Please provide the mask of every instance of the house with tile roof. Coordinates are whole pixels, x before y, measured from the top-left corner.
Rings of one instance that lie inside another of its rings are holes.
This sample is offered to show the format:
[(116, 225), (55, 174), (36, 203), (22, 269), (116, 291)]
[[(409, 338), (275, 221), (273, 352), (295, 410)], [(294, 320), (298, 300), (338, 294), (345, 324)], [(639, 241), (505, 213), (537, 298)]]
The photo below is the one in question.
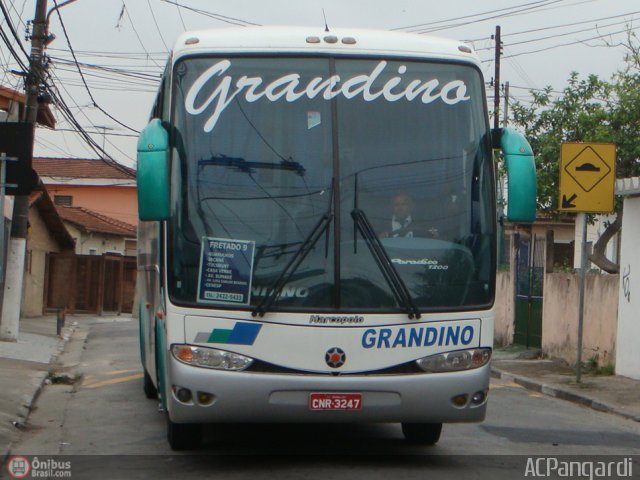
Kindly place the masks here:
[(33, 161), (33, 167), (50, 193), (56, 205), (82, 207), (133, 226), (137, 224), (136, 171), (111, 160), (99, 159), (85, 159), (63, 158), (35, 157)]
[[(24, 93), (5, 87), (0, 85), (0, 121), (18, 122), (20, 118), (24, 118), (24, 111), (26, 103), (26, 97)], [(50, 128), (55, 128), (55, 117), (49, 107), (45, 102), (38, 105), (37, 120), (37, 124)]]
[(135, 249), (136, 227), (132, 225), (83, 207), (66, 206), (58, 204), (57, 209), (58, 213), (65, 223), (71, 235), (75, 240), (75, 250), (77, 255), (101, 255), (107, 253), (113, 253), (128, 256), (135, 256)]
[[(72, 255), (75, 248), (75, 241), (65, 226), (44, 186), (41, 185), (29, 195), (27, 253), (25, 269), (24, 288), (22, 314), (26, 316), (40, 316), (44, 313), (49, 286), (47, 279), (47, 271), (50, 254)], [(61, 285), (52, 287), (57, 288), (64, 287)]]
[[(25, 94), (4, 86), (0, 86), (0, 122), (19, 122), (24, 116), (26, 102), (26, 98)], [(10, 224), (13, 214), (13, 197), (8, 195), (4, 200), (4, 209), (0, 214), (4, 216), (5, 226), (5, 230), (0, 232), (2, 242), (0, 242), (4, 247), (4, 251), (0, 251), (0, 308), (2, 305), (6, 276), (6, 260), (9, 248), (9, 238)], [(36, 121), (38, 125), (48, 128), (54, 128), (56, 122), (54, 114), (46, 103), (39, 103)], [(29, 282), (27, 277), (24, 282)], [(29, 283), (25, 283), (25, 288), (28, 284)]]
[(56, 308), (57, 303), (65, 303), (69, 312), (101, 313), (105, 311), (118, 312), (130, 312), (133, 307), (136, 273), (136, 245), (137, 199), (135, 170), (106, 159), (45, 158), (36, 156), (33, 160), (33, 167), (48, 190), (59, 214), (75, 242), (75, 257), (70, 259), (52, 255), (50, 285), (55, 286), (66, 270), (72, 275), (68, 300), (61, 294), (49, 299), (49, 308)]

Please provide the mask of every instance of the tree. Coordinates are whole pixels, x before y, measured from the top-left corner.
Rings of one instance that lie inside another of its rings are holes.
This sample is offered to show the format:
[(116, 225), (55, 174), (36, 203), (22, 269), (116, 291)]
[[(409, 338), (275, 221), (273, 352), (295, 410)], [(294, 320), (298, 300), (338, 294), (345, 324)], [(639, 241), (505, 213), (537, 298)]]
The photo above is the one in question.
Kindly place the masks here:
[[(625, 67), (614, 75), (610, 81), (603, 81), (595, 75), (590, 75), (585, 79), (581, 79), (578, 73), (574, 72), (569, 76), (567, 87), (553, 100), (551, 86), (539, 92), (531, 92), (534, 98), (530, 106), (515, 102), (512, 110), (514, 123), (524, 129), (525, 134), (530, 140), (535, 155), (538, 175), (538, 209), (543, 212), (556, 215), (559, 192), (559, 168), (560, 146), (562, 142), (610, 142), (617, 144), (616, 172), (618, 177), (638, 176), (640, 172), (640, 83), (640, 46), (634, 32), (630, 30), (627, 37)], [(618, 213), (616, 220), (610, 223), (603, 234), (594, 246), (594, 252), (588, 259), (609, 273), (617, 273), (620, 267), (605, 257), (604, 253), (607, 243), (621, 227), (622, 213), (619, 203), (616, 209)]]

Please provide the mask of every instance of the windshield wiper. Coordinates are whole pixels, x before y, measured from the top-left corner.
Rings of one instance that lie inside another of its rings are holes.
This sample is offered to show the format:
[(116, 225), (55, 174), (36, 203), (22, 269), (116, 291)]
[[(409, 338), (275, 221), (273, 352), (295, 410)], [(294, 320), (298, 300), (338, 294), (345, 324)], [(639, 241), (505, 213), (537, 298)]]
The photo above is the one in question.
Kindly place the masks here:
[(303, 165), (298, 162), (291, 159), (283, 159), (278, 163), (254, 161), (248, 161), (243, 158), (237, 157), (230, 157), (223, 155), (216, 155), (208, 159), (199, 160), (198, 165), (204, 166), (209, 165), (230, 167), (244, 173), (254, 173), (256, 170), (265, 169), (290, 171), (299, 176), (304, 177), (306, 170)]
[(267, 294), (255, 308), (252, 312), (253, 317), (258, 316), (262, 317), (271, 307), (274, 302), (297, 269), (313, 248), (321, 236), (328, 228), (334, 216), (329, 209), (320, 219), (309, 234), (303, 241), (301, 245), (295, 252), (290, 260), (269, 290)]
[(410, 319), (416, 318), (417, 319), (421, 318), (421, 314), (414, 302), (406, 285), (395, 268), (391, 260), (375, 232), (364, 211), (355, 207), (351, 215), (358, 230), (363, 237), (370, 251), (382, 273), (399, 305), (405, 308), (407, 314)]

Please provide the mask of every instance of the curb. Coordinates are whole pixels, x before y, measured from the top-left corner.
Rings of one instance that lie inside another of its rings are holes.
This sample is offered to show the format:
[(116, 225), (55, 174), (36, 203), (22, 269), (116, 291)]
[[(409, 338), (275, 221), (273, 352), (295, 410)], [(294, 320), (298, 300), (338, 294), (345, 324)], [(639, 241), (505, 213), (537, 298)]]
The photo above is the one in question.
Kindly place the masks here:
[[(25, 395), (19, 408), (17, 421), (22, 424), (26, 424), (37, 400), (43, 389), (48, 383), (48, 379), (52, 370), (54, 365), (63, 353), (67, 344), (72, 338), (78, 327), (77, 321), (65, 329), (61, 336), (56, 352), (52, 354), (49, 363), (49, 367), (46, 371), (42, 371), (39, 379), (35, 385), (32, 395)], [(0, 451), (0, 467), (4, 466), (6, 462), (11, 455), (11, 451), (12, 443), (6, 446), (5, 451)]]
[(614, 406), (574, 392), (553, 385), (545, 384), (527, 377), (509, 373), (497, 368), (491, 367), (491, 373), (492, 377), (512, 382), (528, 390), (534, 391), (549, 396), (574, 403), (597, 411), (614, 414), (633, 421), (640, 422), (640, 417), (623, 411)]

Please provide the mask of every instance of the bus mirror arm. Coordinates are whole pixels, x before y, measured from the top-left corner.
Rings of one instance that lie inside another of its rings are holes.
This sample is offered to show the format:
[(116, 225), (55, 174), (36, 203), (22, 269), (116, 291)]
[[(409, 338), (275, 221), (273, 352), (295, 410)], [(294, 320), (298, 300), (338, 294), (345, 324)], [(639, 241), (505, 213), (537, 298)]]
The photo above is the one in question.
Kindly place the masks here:
[(508, 186), (508, 196), (506, 220), (515, 223), (533, 223), (536, 218), (536, 176), (534, 155), (531, 147), (524, 136), (512, 128), (493, 129), (492, 134), (495, 141), (499, 144), (504, 156), (506, 165)]

